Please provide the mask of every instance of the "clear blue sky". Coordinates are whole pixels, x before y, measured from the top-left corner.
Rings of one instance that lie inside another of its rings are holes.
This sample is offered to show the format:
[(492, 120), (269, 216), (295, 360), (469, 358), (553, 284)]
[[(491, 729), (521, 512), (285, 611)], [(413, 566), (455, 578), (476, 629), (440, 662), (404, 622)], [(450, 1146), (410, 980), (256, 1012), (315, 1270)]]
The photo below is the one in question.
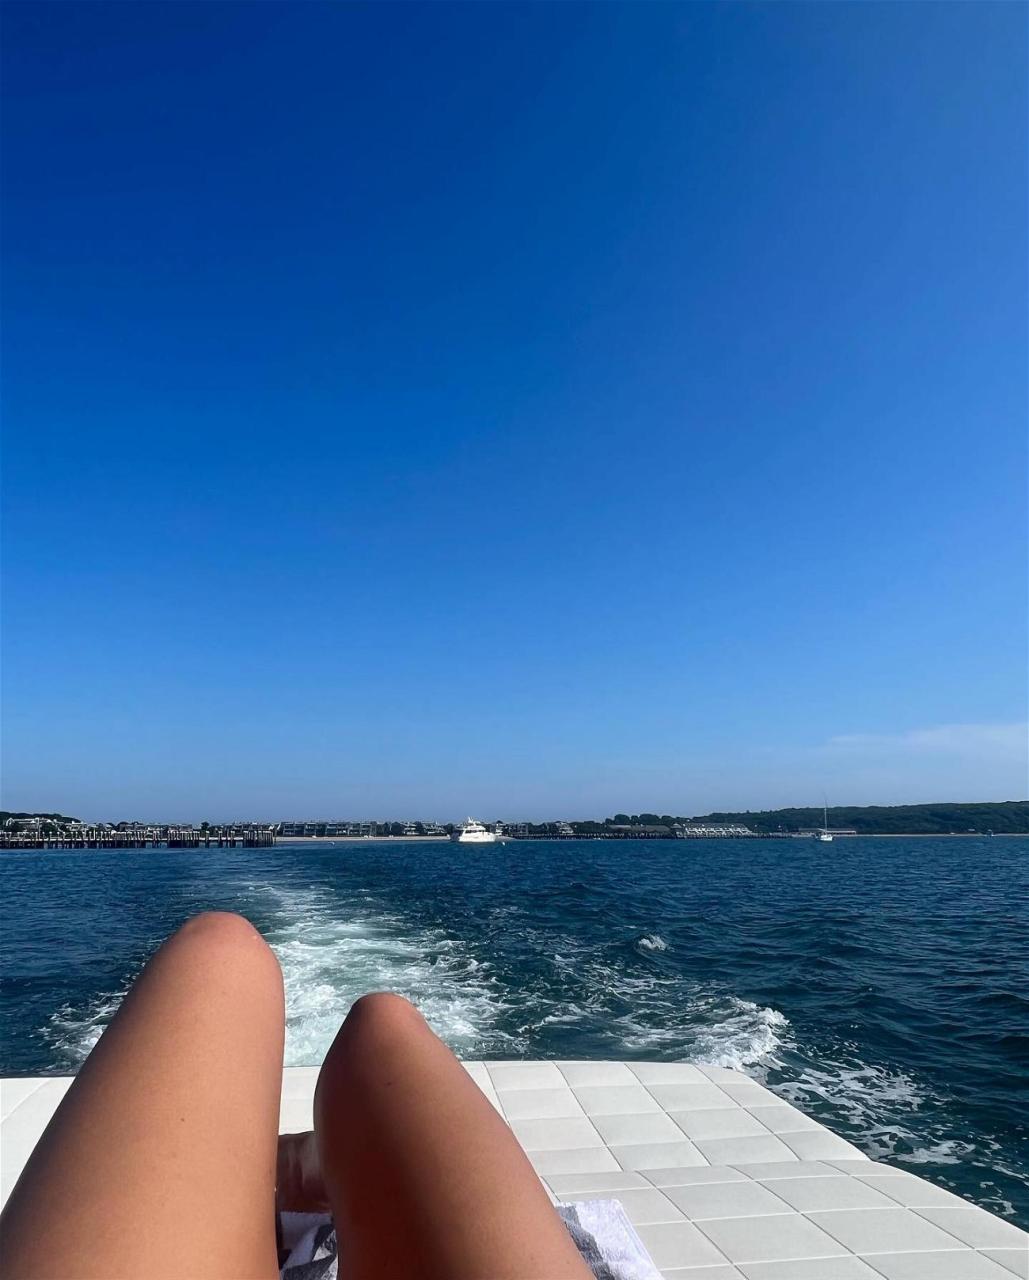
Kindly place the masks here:
[(1026, 793), (1026, 7), (992, 4), (670, 5), (6, 4), (4, 179), (5, 805), (101, 817), (544, 816), (820, 803), (1016, 798)]

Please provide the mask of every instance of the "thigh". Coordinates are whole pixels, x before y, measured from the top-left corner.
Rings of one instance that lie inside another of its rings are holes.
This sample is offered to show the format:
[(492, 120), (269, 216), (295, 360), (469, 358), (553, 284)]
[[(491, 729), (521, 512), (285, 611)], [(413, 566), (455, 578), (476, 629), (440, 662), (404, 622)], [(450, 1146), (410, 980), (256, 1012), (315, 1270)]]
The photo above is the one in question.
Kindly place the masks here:
[(589, 1280), (589, 1273), (516, 1139), (470, 1077), (410, 1004), (394, 995), (372, 995), (356, 1003), (323, 1066), (315, 1099), (315, 1129), (323, 1176), (340, 1236), (341, 1275), (350, 1280), (391, 1280), (395, 1277), (417, 1277), (421, 1280)]
[(123, 1280), (228, 1280), (267, 1280), (278, 1275), (274, 1234), (274, 1181), (284, 1030), (282, 982), (276, 958), (250, 924), (238, 916), (212, 912), (186, 923), (151, 959), (80, 1071), (32, 1155), (11, 1196), (0, 1224), (0, 1269), (8, 1280)]

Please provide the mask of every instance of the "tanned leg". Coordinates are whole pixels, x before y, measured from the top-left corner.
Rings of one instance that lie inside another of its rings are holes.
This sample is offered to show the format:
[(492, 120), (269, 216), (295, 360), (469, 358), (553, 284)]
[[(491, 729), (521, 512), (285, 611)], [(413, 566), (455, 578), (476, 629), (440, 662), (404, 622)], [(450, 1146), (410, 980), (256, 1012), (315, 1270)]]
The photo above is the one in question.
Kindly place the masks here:
[(315, 1098), (315, 1136), (325, 1188), (339, 1233), (341, 1278), (352, 1280), (590, 1280), (591, 1276), (512, 1133), (459, 1063), (408, 1002), (394, 995), (372, 994), (355, 1003), (323, 1064)]
[(235, 915), (210, 913), (187, 922), (151, 959), (77, 1076), (32, 1155), (0, 1219), (0, 1273), (9, 1280), (268, 1280), (278, 1275), (274, 1227), (276, 1147), (284, 1033), (283, 985), (275, 956), (248, 922)]

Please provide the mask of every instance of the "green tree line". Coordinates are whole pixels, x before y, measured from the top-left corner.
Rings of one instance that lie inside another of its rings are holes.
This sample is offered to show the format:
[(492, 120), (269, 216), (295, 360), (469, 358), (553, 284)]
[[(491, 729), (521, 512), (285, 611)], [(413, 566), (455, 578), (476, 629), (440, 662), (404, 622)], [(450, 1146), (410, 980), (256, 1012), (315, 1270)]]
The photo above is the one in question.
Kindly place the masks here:
[[(831, 828), (853, 828), (860, 834), (942, 834), (976, 832), (1014, 833), (1029, 834), (1029, 800), (989, 803), (969, 803), (884, 806), (855, 806), (829, 807), (828, 823)], [(698, 822), (723, 823), (741, 823), (762, 834), (822, 826), (823, 812), (820, 808), (792, 808), (767, 811), (715, 812), (691, 820)]]

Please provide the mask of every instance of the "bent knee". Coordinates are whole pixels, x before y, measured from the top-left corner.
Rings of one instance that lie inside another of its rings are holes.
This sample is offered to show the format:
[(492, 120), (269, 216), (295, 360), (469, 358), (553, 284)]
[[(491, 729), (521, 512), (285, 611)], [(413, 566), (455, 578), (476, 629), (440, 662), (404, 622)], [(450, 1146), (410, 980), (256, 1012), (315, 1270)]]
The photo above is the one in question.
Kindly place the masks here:
[(256, 939), (263, 943), (263, 939), (251, 922), (241, 915), (232, 912), (208, 911), (197, 914), (186, 921), (174, 936), (184, 939), (210, 941), (221, 945), (230, 944), (247, 944)]
[(190, 952), (199, 954), (207, 961), (221, 963), (238, 958), (248, 963), (273, 964), (277, 969), (277, 961), (274, 954), (255, 927), (243, 916), (228, 912), (211, 911), (199, 914), (188, 920), (169, 940), (176, 948), (188, 948)]
[(415, 1046), (433, 1034), (422, 1016), (410, 1001), (392, 992), (373, 992), (360, 997), (351, 1007), (325, 1058), (316, 1089), (315, 1106), (316, 1116), (326, 1099), (331, 1099), (342, 1080), (348, 1081), (348, 1087), (358, 1080), (381, 1076), (397, 1058), (407, 1061)]
[(413, 1027), (426, 1025), (415, 1005), (402, 996), (389, 992), (374, 992), (364, 995), (355, 1001), (346, 1017), (343, 1029), (350, 1035), (357, 1033), (377, 1036), (409, 1033)]
[(413, 1018), (421, 1020), (421, 1016), (415, 1005), (404, 997), (392, 992), (381, 991), (368, 993), (358, 998), (351, 1007), (348, 1017), (388, 1024), (398, 1021), (405, 1022)]

